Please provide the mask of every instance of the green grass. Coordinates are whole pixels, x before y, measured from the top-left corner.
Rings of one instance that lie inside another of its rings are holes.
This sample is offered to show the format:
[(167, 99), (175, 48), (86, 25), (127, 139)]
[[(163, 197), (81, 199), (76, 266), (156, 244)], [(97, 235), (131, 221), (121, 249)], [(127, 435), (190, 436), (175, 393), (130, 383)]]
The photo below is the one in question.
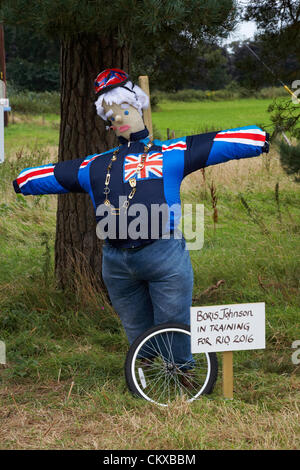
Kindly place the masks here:
[(5, 153), (9, 155), (18, 151), (22, 151), (22, 149), (28, 148), (33, 151), (42, 147), (49, 146), (57, 146), (59, 139), (59, 116), (52, 114), (48, 114), (41, 116), (34, 117), (18, 115), (13, 114), (10, 118), (10, 122), (9, 126), (5, 128)]
[(265, 127), (270, 125), (269, 115), (267, 109), (273, 100), (269, 99), (260, 100), (254, 99), (238, 99), (240, 100), (212, 102), (211, 101), (193, 102), (162, 101), (159, 105), (160, 110), (152, 113), (153, 122), (160, 131), (163, 137), (166, 138), (167, 132), (167, 128), (174, 132), (176, 137), (195, 134), (212, 130), (219, 130), (253, 124), (261, 124)]
[[(195, 275), (193, 305), (210, 305), (262, 301), (266, 303), (266, 350), (234, 352), (234, 400), (229, 402), (222, 398), (222, 355), (218, 353), (221, 370), (214, 393), (189, 405), (180, 400), (166, 410), (131, 396), (126, 387), (123, 369), (128, 344), (119, 320), (107, 300), (83, 283), (81, 292), (63, 292), (56, 287), (53, 273), (56, 212), (56, 196), (24, 197), (13, 192), (11, 182), (23, 167), (49, 162), (52, 155), (39, 143), (38, 151), (20, 150), (26, 133), (21, 121), (5, 131), (14, 133), (7, 137), (6, 144), (9, 156), (0, 167), (0, 340), (6, 341), (8, 368), (0, 369), (0, 448), (5, 449), (181, 449), (299, 449), (299, 367), (291, 362), (292, 342), (300, 338), (299, 315), (300, 243), (299, 239), (300, 225), (299, 186), (282, 171), (275, 150), (271, 151), (270, 156), (241, 162), (231, 162), (189, 175), (181, 185), (182, 202), (203, 202), (205, 210), (205, 240), (202, 250), (190, 252)], [(237, 117), (243, 113), (235, 102), (227, 103), (200, 103), (166, 103), (160, 113), (154, 113), (154, 122), (162, 114), (161, 126), (177, 122), (192, 126), (182, 115), (181, 111), (198, 113), (201, 119), (200, 127), (207, 125), (204, 116), (218, 117), (222, 127), (249, 124), (250, 110), (242, 122)], [(212, 180), (217, 188), (218, 223), (213, 224), (210, 187)], [(263, 122), (266, 118), (264, 101), (252, 107), (254, 122)], [(42, 129), (29, 122), (34, 127), (33, 136), (41, 142)], [(275, 185), (279, 181), (279, 210), (275, 195)], [(220, 287), (206, 291), (220, 280), (225, 281)], [(242, 202), (242, 196), (250, 208), (248, 212)], [(51, 127), (51, 121), (45, 120), (45, 128)], [(248, 100), (239, 100), (240, 107)], [(193, 127), (186, 127), (191, 134)]]

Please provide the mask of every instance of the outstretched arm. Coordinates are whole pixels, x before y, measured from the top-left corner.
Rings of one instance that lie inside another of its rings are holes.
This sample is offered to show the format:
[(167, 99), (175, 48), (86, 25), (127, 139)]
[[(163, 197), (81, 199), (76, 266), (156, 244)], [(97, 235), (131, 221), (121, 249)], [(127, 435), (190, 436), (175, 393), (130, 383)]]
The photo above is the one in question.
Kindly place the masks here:
[(17, 178), (13, 182), (14, 189), (16, 193), (21, 193), (24, 195), (58, 194), (73, 192), (83, 193), (88, 191), (84, 184), (85, 178), (81, 179), (82, 172), (86, 167), (92, 156), (85, 158), (81, 158), (52, 164), (48, 164), (32, 168), (27, 168), (21, 171)]
[(238, 128), (186, 137), (185, 165), (184, 166), (184, 176), (201, 168), (235, 159), (247, 158), (257, 156), (264, 152), (269, 151), (268, 133), (254, 125)]

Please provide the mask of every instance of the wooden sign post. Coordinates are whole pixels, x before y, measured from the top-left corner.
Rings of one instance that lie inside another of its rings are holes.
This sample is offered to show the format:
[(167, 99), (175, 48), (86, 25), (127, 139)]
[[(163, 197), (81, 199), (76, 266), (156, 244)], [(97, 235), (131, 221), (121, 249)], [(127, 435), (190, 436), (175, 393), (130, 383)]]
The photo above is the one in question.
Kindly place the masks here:
[(233, 352), (231, 351), (226, 351), (222, 353), (223, 359), (223, 378), (222, 376), (223, 382), (223, 396), (228, 399), (233, 399)]
[(237, 304), (223, 305), (204, 307), (191, 307), (191, 350), (193, 354), (209, 352), (223, 352), (223, 396), (228, 399), (233, 399), (233, 351), (257, 349), (265, 349), (265, 305), (262, 301), (261, 303)]
[(149, 135), (150, 139), (153, 139), (153, 131), (152, 120), (151, 111), (150, 96), (149, 81), (148, 76), (139, 76), (139, 85), (142, 90), (149, 96), (149, 106), (148, 108), (143, 110), (143, 116), (145, 125), (149, 131)]

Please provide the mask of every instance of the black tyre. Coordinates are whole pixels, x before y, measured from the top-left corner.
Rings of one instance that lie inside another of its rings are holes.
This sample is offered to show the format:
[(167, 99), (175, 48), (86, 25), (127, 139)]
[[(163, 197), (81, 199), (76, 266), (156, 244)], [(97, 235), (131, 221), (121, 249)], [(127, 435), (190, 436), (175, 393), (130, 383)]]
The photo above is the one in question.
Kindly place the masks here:
[(189, 403), (204, 394), (210, 394), (213, 390), (218, 374), (218, 365), (216, 353), (207, 353), (193, 354), (194, 364), (180, 364), (176, 361), (174, 348), (172, 347), (180, 335), (185, 335), (179, 339), (190, 342), (190, 326), (176, 323), (167, 323), (156, 326), (148, 330), (138, 337), (131, 346), (126, 357), (125, 368), (125, 375), (128, 388), (133, 394), (159, 405), (166, 406), (178, 396), (184, 396)]

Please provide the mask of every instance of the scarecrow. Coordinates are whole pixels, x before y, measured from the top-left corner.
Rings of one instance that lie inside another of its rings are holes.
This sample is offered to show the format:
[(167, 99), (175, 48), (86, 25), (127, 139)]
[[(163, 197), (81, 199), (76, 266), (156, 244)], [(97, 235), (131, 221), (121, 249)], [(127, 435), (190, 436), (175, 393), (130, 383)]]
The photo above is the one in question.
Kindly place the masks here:
[[(193, 271), (185, 240), (178, 228), (180, 217), (180, 186), (184, 177), (196, 170), (235, 159), (253, 157), (269, 151), (268, 134), (255, 125), (184, 137), (163, 141), (153, 140), (144, 124), (142, 112), (149, 106), (149, 98), (138, 86), (133, 84), (126, 72), (119, 69), (108, 69), (96, 76), (95, 85), (97, 114), (108, 123), (107, 128), (114, 131), (119, 140), (119, 146), (103, 153), (23, 170), (13, 182), (15, 191), (24, 195), (57, 194), (72, 192), (85, 192), (89, 194), (94, 205), (98, 226), (108, 214), (114, 222), (114, 233), (108, 232), (103, 246), (102, 267), (103, 278), (113, 306), (121, 319), (130, 344), (149, 327), (168, 322), (189, 324), (190, 307), (192, 303)], [(153, 222), (149, 216), (134, 226), (143, 225), (141, 232), (126, 230), (135, 219), (132, 209), (136, 204), (150, 212), (153, 206), (162, 206), (166, 209), (155, 225), (156, 232), (153, 236)], [(174, 357), (176, 362), (191, 370), (193, 362), (189, 344), (181, 338), (174, 345)]]

